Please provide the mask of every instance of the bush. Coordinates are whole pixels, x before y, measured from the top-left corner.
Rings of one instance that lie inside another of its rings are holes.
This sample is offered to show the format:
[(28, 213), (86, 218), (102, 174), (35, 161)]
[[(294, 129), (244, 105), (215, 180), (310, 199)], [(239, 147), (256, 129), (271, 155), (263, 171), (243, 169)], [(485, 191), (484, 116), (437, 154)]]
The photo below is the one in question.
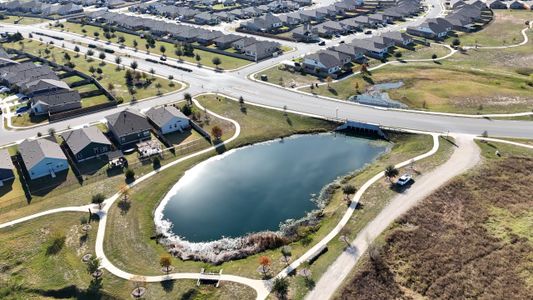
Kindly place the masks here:
[(153, 168), (155, 169), (159, 169), (161, 167), (161, 163), (160, 158), (156, 156), (156, 158), (155, 156), (152, 162), (153, 164)]
[(134, 180), (135, 178), (135, 173), (132, 169), (128, 168), (127, 167), (125, 174), (126, 179), (129, 180)]

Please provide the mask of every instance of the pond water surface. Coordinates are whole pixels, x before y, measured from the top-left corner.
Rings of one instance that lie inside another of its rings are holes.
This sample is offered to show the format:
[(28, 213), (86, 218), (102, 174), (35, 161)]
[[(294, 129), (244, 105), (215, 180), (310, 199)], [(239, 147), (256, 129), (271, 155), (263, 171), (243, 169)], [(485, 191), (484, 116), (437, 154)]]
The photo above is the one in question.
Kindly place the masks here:
[(362, 167), (373, 160), (387, 149), (386, 143), (336, 133), (301, 135), (254, 145), (234, 150), (208, 160), (188, 170), (167, 195), (156, 212), (156, 223), (172, 224), (171, 233), (189, 242), (204, 242), (216, 240), (225, 237), (239, 237), (248, 233), (268, 230), (277, 231), (282, 221), (304, 217), (308, 212), (318, 207), (311, 199), (325, 186), (340, 176), (345, 175)]

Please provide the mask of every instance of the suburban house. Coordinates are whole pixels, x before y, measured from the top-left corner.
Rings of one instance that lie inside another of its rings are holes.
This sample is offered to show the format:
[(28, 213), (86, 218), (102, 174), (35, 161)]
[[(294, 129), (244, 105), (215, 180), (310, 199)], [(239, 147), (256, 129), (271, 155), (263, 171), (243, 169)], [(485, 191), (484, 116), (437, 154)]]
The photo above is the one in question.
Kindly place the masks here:
[(279, 51), (280, 44), (276, 42), (268, 41), (256, 41), (256, 42), (243, 48), (241, 51), (247, 56), (251, 57), (256, 62), (261, 60), (272, 56)]
[(219, 23), (221, 23), (220, 22), (219, 18), (215, 15), (207, 12), (203, 12), (194, 16), (194, 19), (195, 23), (202, 25), (215, 25)]
[(301, 21), (299, 14), (295, 12), (288, 14), (283, 14), (278, 16), (278, 17), (284, 26), (292, 27), (302, 23), (302, 19)]
[(341, 72), (343, 67), (347, 64), (351, 62), (351, 57), (346, 54), (330, 50), (324, 50), (308, 55), (304, 56), (303, 67), (305, 71), (319, 76), (325, 77), (330, 76), (336, 78), (337, 74)]
[(400, 47), (407, 47), (412, 44), (413, 44), (413, 39), (410, 35), (400, 32), (396, 31), (392, 31), (390, 32), (386, 32), (381, 35), (382, 37), (393, 41), (395, 46)]
[[(442, 39), (446, 37), (453, 26), (453, 25), (446, 21), (446, 23), (436, 21), (439, 19), (434, 19), (430, 20), (427, 20), (418, 26), (414, 27), (407, 27), (407, 33), (416, 36), (433, 39)], [(440, 19), (443, 20), (445, 19)]]
[(136, 110), (128, 108), (126, 110), (110, 115), (106, 117), (109, 129), (116, 141), (120, 146), (124, 146), (136, 143), (141, 141), (151, 139), (151, 127), (146, 118)]
[(57, 173), (68, 169), (69, 167), (67, 159), (60, 147), (56, 142), (48, 139), (39, 139), (35, 140), (25, 140), (19, 145), (18, 150), (29, 176), (32, 180), (50, 175), (53, 179)]
[(237, 50), (239, 51), (243, 51), (243, 49), (257, 42), (258, 41), (254, 38), (248, 37), (244, 37), (232, 43), (232, 47)]
[(166, 134), (178, 131), (181, 132), (186, 129), (190, 127), (190, 121), (188, 117), (183, 114), (180, 110), (173, 106), (164, 106), (157, 108), (151, 108), (145, 113), (149, 120), (162, 134)]
[(81, 98), (78, 92), (74, 90), (57, 90), (59, 91), (44, 92), (34, 96), (30, 100), (31, 110), (33, 114), (38, 115), (42, 115), (51, 113), (55, 113), (77, 109), (81, 108)]
[(384, 59), (387, 54), (390, 46), (380, 43), (380, 40), (376, 40), (372, 39), (360, 40), (355, 40), (351, 42), (351, 46), (352, 45), (365, 51), (365, 55), (371, 57), (378, 59)]
[(339, 22), (342, 26), (348, 30), (353, 32), (358, 31), (362, 31), (363, 27), (363, 25), (352, 18), (347, 18), (349, 19), (345, 19)]
[(317, 30), (309, 25), (310, 24), (305, 24), (302, 26), (298, 27), (293, 30), (292, 31), (292, 36), (296, 41), (301, 42), (315, 42), (319, 40), (319, 38)]
[(12, 162), (11, 157), (7, 149), (0, 149), (0, 187), (4, 186), (4, 182), (6, 182), (14, 178), (14, 167)]
[(486, 3), (489, 8), (492, 9), (508, 9), (507, 4), (499, 0), (488, 0)]
[(277, 29), (283, 26), (282, 20), (276, 16), (270, 13), (268, 13), (263, 16), (255, 18), (251, 21), (244, 23), (242, 26), (248, 30), (252, 31), (267, 32), (275, 31)]
[(347, 44), (341, 44), (339, 45), (334, 47), (329, 50), (331, 50), (349, 55), (351, 57), (352, 61), (356, 61), (361, 62), (365, 60), (364, 53), (365, 55), (365, 51), (355, 46)]
[(64, 81), (52, 79), (38, 79), (40, 80), (33, 81), (26, 84), (21, 87), (22, 90), (26, 95), (30, 97), (43, 93), (65, 90), (70, 90), (70, 87)]
[(71, 152), (76, 161), (79, 162), (97, 157), (112, 151), (112, 144), (102, 132), (97, 127), (86, 127), (88, 128), (83, 128), (65, 132), (61, 134), (65, 144)]
[(525, 3), (523, 3), (519, 1), (513, 1), (508, 4), (509, 9), (517, 9), (521, 10), (526, 8), (524, 4)]
[(222, 49), (227, 49), (231, 47), (233, 43), (243, 38), (244, 37), (237, 35), (233, 34), (229, 34), (227, 35), (223, 35), (213, 40), (217, 48)]

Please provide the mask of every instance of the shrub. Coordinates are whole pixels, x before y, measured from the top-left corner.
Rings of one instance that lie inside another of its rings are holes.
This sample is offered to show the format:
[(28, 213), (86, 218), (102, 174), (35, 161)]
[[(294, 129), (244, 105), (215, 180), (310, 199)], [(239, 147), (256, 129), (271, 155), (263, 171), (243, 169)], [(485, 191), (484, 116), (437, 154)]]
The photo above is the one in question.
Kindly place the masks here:
[(132, 169), (128, 168), (127, 168), (125, 172), (125, 176), (127, 180), (134, 180), (135, 178), (135, 173)]

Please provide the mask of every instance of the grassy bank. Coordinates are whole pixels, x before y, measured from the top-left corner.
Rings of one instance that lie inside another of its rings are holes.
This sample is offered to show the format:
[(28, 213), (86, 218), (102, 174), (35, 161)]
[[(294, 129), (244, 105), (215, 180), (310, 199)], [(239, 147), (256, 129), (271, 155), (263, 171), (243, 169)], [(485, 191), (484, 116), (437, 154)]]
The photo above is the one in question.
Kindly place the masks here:
[[(104, 248), (109, 258), (115, 265), (133, 272), (143, 272), (153, 274), (160, 274), (160, 268), (158, 262), (160, 255), (167, 251), (150, 238), (154, 233), (153, 211), (162, 198), (187, 169), (215, 154), (214, 152), (184, 162), (176, 166), (166, 170), (139, 185), (132, 190), (132, 197), (131, 206), (125, 211), (117, 206), (111, 208)], [(216, 96), (203, 96), (198, 98), (201, 104), (208, 109), (238, 122), (241, 127), (241, 134), (237, 140), (229, 145), (228, 149), (252, 143), (273, 139), (279, 137), (304, 132), (333, 130), (335, 124), (320, 120), (291, 114), (285, 115), (281, 112), (260, 108), (245, 104), (245, 113), (236, 101), (226, 100), (221, 97), (217, 100)], [(243, 260), (228, 262), (215, 269), (223, 268), (225, 273), (237, 274), (259, 278), (260, 274), (255, 271), (257, 267), (257, 255)], [(182, 261), (173, 258), (173, 264), (178, 271), (185, 271), (197, 272), (201, 267), (214, 269), (202, 262)], [(122, 228), (129, 228), (126, 233)]]
[[(88, 253), (94, 254), (94, 242), (98, 225), (97, 221), (91, 221), (91, 227), (86, 236), (82, 230), (80, 219), (88, 215), (80, 213), (65, 213), (58, 215), (44, 217), (7, 229), (0, 229), (0, 241), (2, 245), (0, 252), (1, 269), (0, 274), (0, 299), (45, 299), (58, 298), (81, 299), (130, 299), (130, 294), (134, 287), (132, 283), (105, 272), (100, 286), (91, 284), (92, 277), (88, 274), (86, 264), (82, 262), (82, 256)], [(255, 297), (255, 291), (248, 287), (232, 283), (222, 283), (219, 288), (207, 285), (196, 287), (196, 280), (179, 280), (162, 283), (155, 283), (145, 284), (147, 291), (144, 299), (251, 299)]]
[(519, 43), (524, 40), (520, 32), (525, 26), (525, 22), (528, 21), (533, 20), (533, 15), (530, 11), (510, 10), (494, 10), (494, 20), (483, 29), (475, 33), (461, 34), (459, 37), (463, 45), (473, 46), (477, 44), (479, 46), (502, 46)]
[(4, 19), (0, 19), (0, 23), (14, 24), (23, 25), (31, 25), (47, 22), (50, 20), (40, 18), (16, 16), (8, 15), (4, 15)]
[[(531, 264), (530, 254), (533, 250), (533, 237), (531, 229), (532, 207), (532, 182), (533, 151), (504, 144), (479, 142), (484, 160), (478, 168), (454, 180), (431, 195), (394, 224), (383, 234), (372, 249), (372, 256), (365, 255), (337, 293), (335, 299), (352, 299), (355, 295), (358, 299), (393, 298), (500, 298), (510, 294), (515, 298), (526, 298), (533, 292), (531, 282)], [(495, 149), (499, 150), (503, 157), (495, 156)]]
[[(250, 61), (198, 49), (194, 49), (194, 55), (198, 54), (201, 57), (200, 64), (210, 67), (215, 67), (212, 61), (213, 58), (218, 57), (221, 62), (219, 68), (228, 70), (238, 68), (250, 64)], [(62, 30), (88, 36), (93, 38), (96, 31), (102, 40), (107, 40), (103, 37), (105, 33), (103, 28), (97, 26), (76, 24), (75, 23), (65, 22)], [(115, 37), (108, 39), (111, 43), (119, 44), (119, 37), (124, 37), (124, 45), (131, 48), (134, 48), (134, 40), (138, 43), (137, 49), (140, 51), (146, 51), (145, 45), (146, 41), (140, 37), (135, 35), (122, 32), (115, 32)], [(150, 53), (162, 55), (161, 46), (165, 48), (164, 54), (173, 58), (179, 58), (175, 53), (175, 46), (171, 43), (156, 41), (155, 47), (148, 50)], [(194, 56), (181, 56), (180, 58), (188, 62), (196, 64), (197, 62)], [(61, 28), (55, 27), (51, 27), (51, 29), (59, 30)]]

